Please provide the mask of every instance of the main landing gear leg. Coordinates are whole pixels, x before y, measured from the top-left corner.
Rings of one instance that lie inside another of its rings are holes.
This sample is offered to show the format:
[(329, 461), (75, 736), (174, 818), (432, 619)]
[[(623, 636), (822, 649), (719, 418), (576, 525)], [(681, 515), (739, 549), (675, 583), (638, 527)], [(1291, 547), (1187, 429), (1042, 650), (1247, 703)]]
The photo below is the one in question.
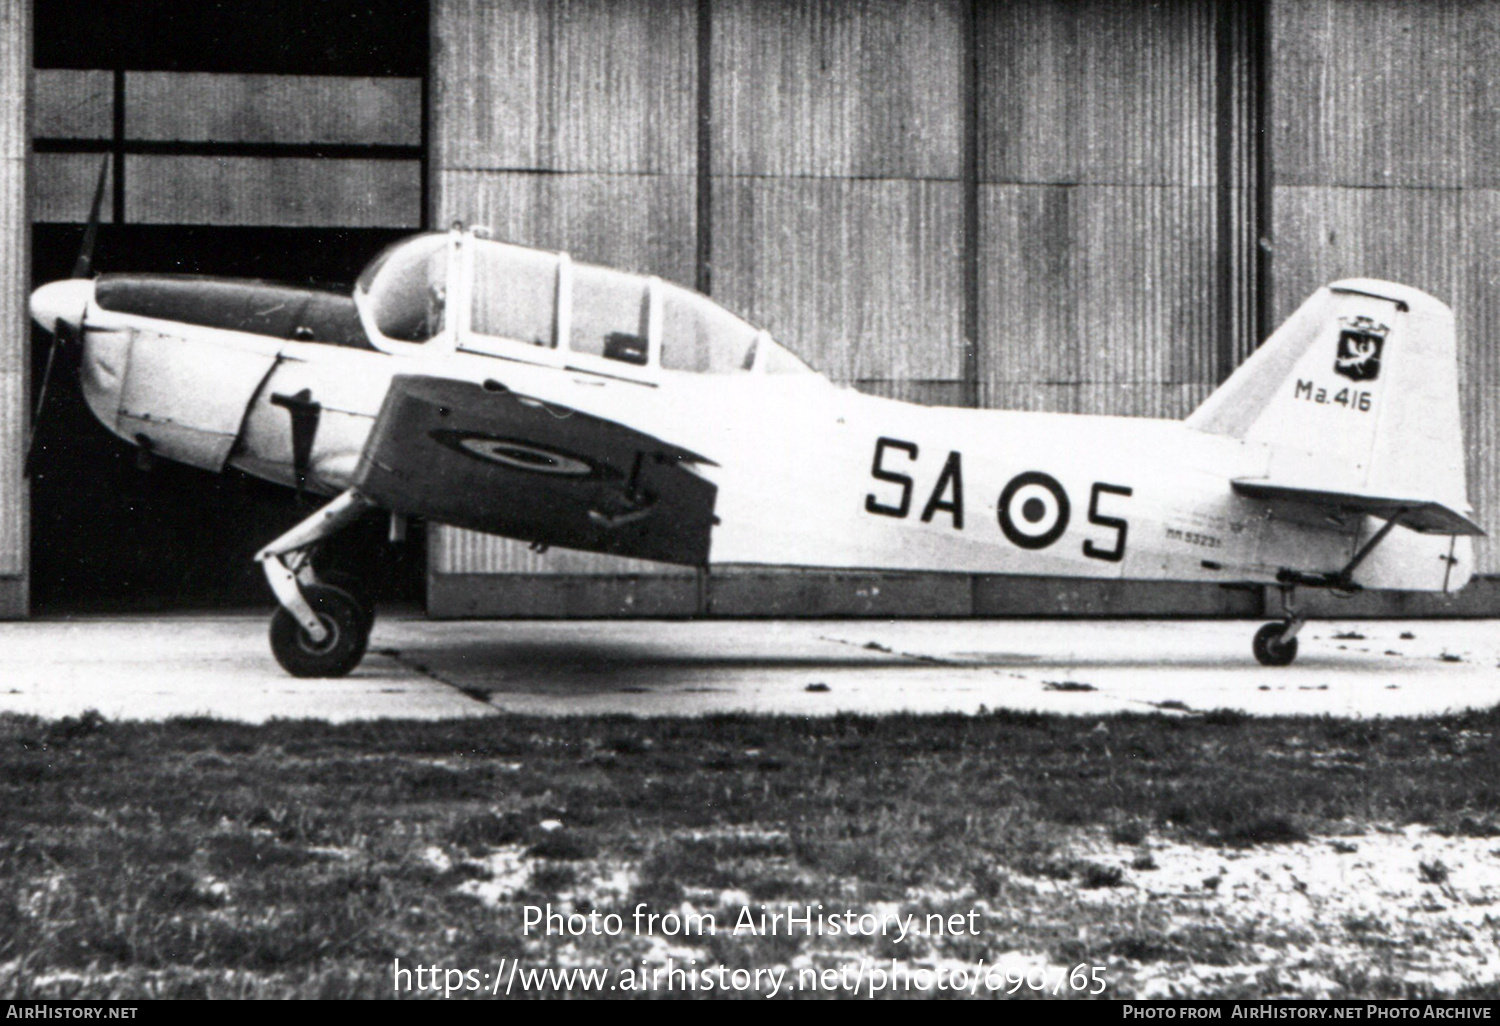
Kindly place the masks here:
[(1255, 634), (1252, 646), (1257, 661), (1266, 666), (1285, 666), (1293, 662), (1298, 652), (1297, 635), (1307, 619), (1297, 614), (1293, 606), (1294, 588), (1288, 584), (1280, 587), (1284, 617), (1282, 621), (1265, 624)]
[(312, 554), (317, 545), (354, 521), (373, 505), (356, 491), (350, 488), (256, 554), (280, 606), (270, 623), (270, 643), (275, 658), (285, 670), (296, 677), (336, 677), (348, 674), (358, 665), (366, 650), (374, 616), (368, 593), (356, 578), (346, 574), (329, 574), (321, 578), (312, 566)]

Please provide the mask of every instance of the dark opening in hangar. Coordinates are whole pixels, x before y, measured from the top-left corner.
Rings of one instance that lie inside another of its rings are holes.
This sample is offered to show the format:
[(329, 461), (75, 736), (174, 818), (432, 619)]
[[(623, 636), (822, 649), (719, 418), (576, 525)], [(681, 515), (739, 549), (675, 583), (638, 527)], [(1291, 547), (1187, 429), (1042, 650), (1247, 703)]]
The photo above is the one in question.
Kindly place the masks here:
[[(106, 175), (94, 270), (226, 275), (348, 288), (365, 263), (389, 242), (423, 226), (425, 207), (427, 4), (392, 0), (335, 0), (315, 5), (61, 0), (37, 6), (34, 29), (32, 286), (68, 276), (78, 253), (99, 175)], [(133, 450), (109, 434), (87, 411), (73, 381), (56, 379), (40, 429), (31, 490), (31, 607), (38, 612), (209, 607), (267, 603), (270, 598), (253, 553), (308, 513), (316, 501), (231, 471), (219, 476), (160, 459), (143, 471)], [(399, 547), (385, 545), (386, 524), (375, 517), (329, 544), (331, 559), (360, 569), (383, 598), (421, 599), (426, 558), (420, 530)], [(40, 382), (49, 338), (33, 327), (32, 382)]]

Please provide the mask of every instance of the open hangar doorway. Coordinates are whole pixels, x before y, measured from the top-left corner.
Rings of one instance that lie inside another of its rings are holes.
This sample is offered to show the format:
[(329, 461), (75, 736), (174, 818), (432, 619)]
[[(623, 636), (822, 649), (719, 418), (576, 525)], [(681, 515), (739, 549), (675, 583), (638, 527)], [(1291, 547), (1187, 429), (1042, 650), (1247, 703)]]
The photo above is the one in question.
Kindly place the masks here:
[[(421, 227), (425, 205), (426, 4), (398, 2), (285, 3), (63, 0), (38, 7), (34, 24), (32, 286), (70, 275), (102, 169), (106, 180), (92, 272), (161, 272), (245, 277), (346, 289), (381, 247)], [(31, 484), (31, 606), (36, 614), (267, 606), (272, 599), (253, 553), (324, 502), (230, 471), (216, 475), (159, 459), (146, 468), (89, 413), (66, 364), (54, 375), (38, 437)], [(328, 544), (323, 561), (365, 577), (379, 599), (421, 602), (425, 579), (425, 544), (420, 524), (400, 546), (387, 544), (387, 522), (373, 515)], [(51, 339), (32, 325), (32, 381), (39, 384)]]

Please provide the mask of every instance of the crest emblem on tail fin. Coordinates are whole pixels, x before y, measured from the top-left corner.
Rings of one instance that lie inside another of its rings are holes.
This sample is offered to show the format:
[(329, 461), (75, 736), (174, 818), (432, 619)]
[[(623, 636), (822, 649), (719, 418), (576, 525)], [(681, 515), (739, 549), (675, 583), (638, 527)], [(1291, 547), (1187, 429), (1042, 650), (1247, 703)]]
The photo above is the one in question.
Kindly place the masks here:
[(1369, 317), (1340, 318), (1342, 329), (1339, 336), (1337, 357), (1334, 366), (1335, 372), (1354, 381), (1373, 381), (1378, 379), (1384, 339), (1389, 331), (1388, 326), (1376, 323)]

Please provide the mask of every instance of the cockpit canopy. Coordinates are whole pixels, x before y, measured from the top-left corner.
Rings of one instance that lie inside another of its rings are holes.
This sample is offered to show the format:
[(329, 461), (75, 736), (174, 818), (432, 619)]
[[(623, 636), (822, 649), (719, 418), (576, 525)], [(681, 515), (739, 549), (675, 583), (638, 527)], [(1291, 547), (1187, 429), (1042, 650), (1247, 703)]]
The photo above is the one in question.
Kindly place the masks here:
[(390, 245), (368, 265), (356, 282), (355, 297), (363, 316), (368, 317), (367, 331), (389, 340), (405, 343), (424, 343), (442, 333), (445, 302), (452, 246), (446, 234), (425, 234)]
[(444, 338), (460, 349), (516, 356), (531, 349), (638, 367), (711, 374), (739, 372), (812, 373), (806, 364), (760, 331), (698, 292), (655, 278), (574, 262), (565, 254), (542, 251), (454, 232), (418, 235), (389, 247), (368, 266), (355, 285), (355, 299), (368, 332), (381, 348), (400, 352)]

